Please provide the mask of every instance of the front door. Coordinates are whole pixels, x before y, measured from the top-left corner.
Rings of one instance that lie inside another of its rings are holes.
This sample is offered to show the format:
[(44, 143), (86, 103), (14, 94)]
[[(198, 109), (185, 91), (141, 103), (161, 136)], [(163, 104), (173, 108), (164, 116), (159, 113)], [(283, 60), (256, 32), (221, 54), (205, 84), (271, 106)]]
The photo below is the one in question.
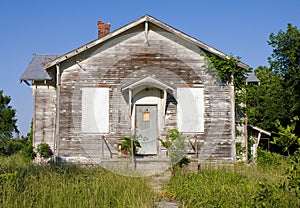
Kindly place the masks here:
[(155, 105), (136, 105), (136, 120), (135, 118), (136, 135), (140, 143), (141, 147), (138, 153), (146, 155), (157, 154), (157, 106)]

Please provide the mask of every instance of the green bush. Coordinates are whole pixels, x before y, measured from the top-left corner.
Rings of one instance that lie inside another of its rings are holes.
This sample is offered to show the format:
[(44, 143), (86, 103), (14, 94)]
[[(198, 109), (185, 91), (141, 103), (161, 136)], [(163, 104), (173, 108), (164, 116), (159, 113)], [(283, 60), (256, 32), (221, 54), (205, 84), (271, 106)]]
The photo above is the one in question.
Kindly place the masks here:
[(276, 153), (272, 153), (265, 150), (258, 149), (258, 152), (257, 163), (261, 168), (268, 169), (273, 168), (277, 169), (283, 164), (287, 164), (287, 159), (286, 159), (281, 155)]
[(167, 149), (167, 153), (168, 155), (171, 173), (174, 174), (181, 171), (182, 168), (190, 163), (190, 161), (186, 156), (187, 149), (186, 138), (180, 133), (178, 129), (169, 129), (165, 139), (159, 138), (157, 138), (161, 143), (163, 147)]
[(31, 143), (27, 145), (22, 149), (22, 153), (23, 157), (29, 160), (33, 160), (36, 156), (36, 152), (35, 154), (34, 149)]
[(45, 159), (50, 158), (53, 154), (53, 153), (50, 147), (47, 143), (40, 143), (37, 147), (37, 151), (40, 155), (42, 157)]
[(300, 152), (297, 151), (291, 158), (291, 161), (285, 173), (286, 179), (283, 183), (282, 186), (282, 188), (286, 189), (295, 193), (300, 202), (300, 154), (299, 154)]
[(0, 142), (0, 155), (9, 156), (15, 154), (21, 150), (27, 145), (27, 141), (20, 138), (14, 138), (10, 139), (1, 139)]
[(10, 155), (11, 155), (16, 153), (21, 150), (24, 146), (24, 143), (19, 139), (9, 139), (7, 143), (7, 145), (6, 149), (7, 153), (5, 154)]

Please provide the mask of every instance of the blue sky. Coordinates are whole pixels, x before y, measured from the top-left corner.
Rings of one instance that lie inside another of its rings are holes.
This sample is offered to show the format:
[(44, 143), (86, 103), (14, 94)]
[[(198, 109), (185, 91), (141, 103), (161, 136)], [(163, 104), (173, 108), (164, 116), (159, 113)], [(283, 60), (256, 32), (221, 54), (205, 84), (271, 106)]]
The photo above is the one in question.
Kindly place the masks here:
[(242, 56), (242, 61), (254, 68), (260, 65), (268, 65), (267, 58), (271, 53), (271, 49), (266, 43), (271, 32), (276, 33), (281, 29), (285, 30), (288, 22), (300, 28), (300, 0), (294, 0), (243, 0), (221, 0), (217, 1), (193, 0), (178, 1), (174, 0), (111, 0), (107, 1), (95, 0), (64, 0), (39, 1), (35, 0), (1, 0), (0, 5), (0, 68), (1, 72), (0, 79), (0, 90), (3, 90), (5, 95), (11, 96), (12, 100), (11, 104), (17, 111), (18, 127), (23, 135), (28, 134), (32, 117), (33, 101), (30, 87), (19, 83), (19, 78), (35, 54), (63, 54), (97, 38), (97, 20), (111, 23), (111, 29), (114, 30), (143, 16), (148, 14), (197, 39), (229, 55)]

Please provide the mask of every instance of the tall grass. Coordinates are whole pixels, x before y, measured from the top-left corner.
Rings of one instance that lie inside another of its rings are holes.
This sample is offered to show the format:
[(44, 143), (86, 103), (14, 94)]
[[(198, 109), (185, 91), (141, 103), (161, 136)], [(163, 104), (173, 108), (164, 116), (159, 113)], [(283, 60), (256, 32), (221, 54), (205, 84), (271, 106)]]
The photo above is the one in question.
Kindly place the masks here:
[(39, 166), (24, 162), (19, 156), (15, 156), (8, 158), (0, 158), (0, 198), (2, 207), (80, 207), (153, 207), (155, 199), (155, 195), (148, 186), (145, 180), (141, 178), (135, 178), (116, 175), (101, 168), (87, 168), (70, 165), (61, 165), (57, 166), (41, 165)]
[(199, 173), (188, 173), (175, 175), (171, 180), (167, 187), (167, 190), (171, 198), (175, 198), (179, 200), (188, 207), (258, 207), (299, 207), (300, 201), (295, 192), (284, 187), (284, 182), (287, 180), (286, 171), (289, 164), (287, 160), (279, 156), (273, 156), (268, 155), (261, 160), (259, 165), (254, 165), (250, 166), (243, 164), (236, 164), (234, 169), (210, 169), (204, 170)]
[[(145, 179), (116, 175), (99, 167), (81, 167), (73, 165), (59, 165), (55, 166), (45, 165), (35, 165), (30, 162), (25, 162), (18, 154), (11, 157), (0, 157), (0, 207), (70, 207), (99, 207), (103, 208), (110, 207), (154, 207), (154, 202), (159, 198), (152, 192)], [(258, 161), (258, 165), (235, 164), (234, 167), (214, 169), (207, 168), (198, 173), (179, 173), (174, 175), (167, 186), (165, 196), (179, 200), (186, 207), (288, 207), (299, 207), (300, 203), (299, 192), (299, 187), (294, 188), (294, 182), (299, 183), (299, 174), (294, 172), (293, 183), (289, 186), (285, 186), (286, 182), (292, 177), (287, 175), (286, 171), (290, 165), (289, 160), (290, 159), (264, 152), (260, 152), (261, 156)]]

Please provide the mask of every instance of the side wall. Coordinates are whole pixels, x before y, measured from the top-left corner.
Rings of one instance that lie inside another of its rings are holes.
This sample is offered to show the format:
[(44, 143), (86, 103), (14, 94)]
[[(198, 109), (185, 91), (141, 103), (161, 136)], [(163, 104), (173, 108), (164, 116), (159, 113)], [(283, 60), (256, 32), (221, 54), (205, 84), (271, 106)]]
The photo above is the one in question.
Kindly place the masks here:
[(55, 150), (55, 140), (54, 142), (55, 134), (55, 130), (56, 108), (56, 91), (54, 87), (45, 85), (38, 84), (32, 86), (32, 88), (34, 99), (34, 105), (33, 128), (33, 144), (35, 148), (41, 143), (48, 143), (53, 151)]

